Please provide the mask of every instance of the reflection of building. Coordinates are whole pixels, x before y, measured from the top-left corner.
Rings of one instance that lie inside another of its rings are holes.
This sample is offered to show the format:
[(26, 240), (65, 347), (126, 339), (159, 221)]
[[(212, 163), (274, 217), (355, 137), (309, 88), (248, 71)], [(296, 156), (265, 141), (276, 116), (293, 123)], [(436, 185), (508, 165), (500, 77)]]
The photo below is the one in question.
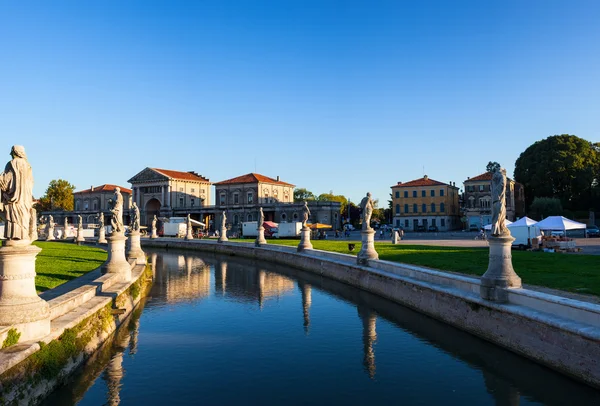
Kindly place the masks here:
[(441, 231), (453, 230), (460, 227), (460, 209), (458, 201), (459, 195), (459, 189), (453, 184), (447, 184), (425, 177), (404, 183), (400, 182), (391, 187), (392, 195), (394, 222), (395, 226), (414, 231), (427, 231), (430, 226), (435, 226)]
[[(167, 302), (174, 302), (192, 300), (197, 298), (201, 299), (210, 296), (210, 267), (199, 258), (194, 256), (174, 255), (162, 255), (157, 262), (161, 269), (160, 275), (157, 275), (153, 288), (161, 291), (164, 295)], [(173, 272), (176, 268), (179, 272)]]
[[(464, 181), (464, 210), (468, 226), (475, 225), (479, 228), (491, 223), (492, 214), (491, 209), (492, 205), (491, 186), (492, 172), (487, 172)], [(523, 185), (507, 177), (506, 196), (506, 218), (511, 221), (515, 221), (519, 217), (524, 216), (525, 201)]]
[(194, 172), (185, 172), (147, 167), (129, 180), (132, 185), (133, 199), (140, 208), (142, 223), (149, 225), (153, 216), (159, 214), (169, 217), (173, 215), (172, 210), (179, 209), (192, 209), (208, 205), (210, 201), (211, 182), (206, 178)]
[[(227, 210), (228, 221), (232, 224), (234, 230), (240, 230), (242, 222), (258, 220), (258, 211), (259, 207), (263, 208), (265, 220), (277, 222), (288, 222), (301, 221), (303, 203), (294, 203), (293, 195), (294, 185), (281, 181), (279, 177), (275, 179), (259, 174), (252, 173), (215, 183), (216, 206), (218, 210), (215, 215), (216, 224), (220, 224), (221, 212)], [(335, 228), (339, 228), (341, 203), (337, 202), (309, 202), (312, 222), (318, 222), (331, 225)]]

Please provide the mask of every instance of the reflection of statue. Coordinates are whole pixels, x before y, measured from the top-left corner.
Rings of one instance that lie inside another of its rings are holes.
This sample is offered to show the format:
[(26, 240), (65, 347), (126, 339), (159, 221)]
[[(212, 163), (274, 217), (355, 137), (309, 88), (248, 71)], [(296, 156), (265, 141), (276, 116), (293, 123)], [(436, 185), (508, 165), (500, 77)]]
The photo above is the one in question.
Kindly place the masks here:
[(113, 232), (118, 233), (122, 233), (124, 229), (123, 222), (123, 198), (120, 192), (120, 188), (116, 186), (115, 190), (115, 194), (113, 207), (111, 210), (112, 215), (111, 219), (111, 223), (113, 230)]
[(24, 147), (17, 145), (13, 146), (10, 154), (13, 159), (7, 163), (4, 172), (0, 173), (0, 212), (6, 221), (5, 230), (5, 238), (8, 240), (21, 240), (26, 241), (30, 239), (30, 221), (33, 204), (32, 192), (33, 186), (33, 179), (31, 167), (27, 160)]
[(363, 198), (360, 204), (362, 211), (362, 230), (372, 230), (371, 225), (370, 227), (371, 218), (374, 206), (371, 198), (371, 194), (367, 193), (366, 197)]
[(222, 213), (221, 226), (222, 230), (224, 228), (226, 228), (226, 222), (227, 216), (226, 218), (226, 213), (224, 210)]
[(306, 200), (302, 209), (303, 213), (303, 217), (302, 226), (303, 228), (307, 227), (307, 222), (311, 213), (309, 209)]
[(133, 201), (131, 211), (130, 209), (131, 215), (131, 230), (134, 231), (139, 231), (140, 229), (140, 214), (139, 209), (135, 201), (134, 203)]
[(510, 234), (510, 232), (506, 226), (506, 203), (505, 199), (506, 187), (506, 171), (502, 168), (497, 168), (494, 172), (492, 178), (491, 193), (492, 191), (492, 236), (505, 236)]
[(264, 219), (264, 215), (262, 207), (260, 207), (259, 210), (259, 215), (258, 228), (263, 227)]

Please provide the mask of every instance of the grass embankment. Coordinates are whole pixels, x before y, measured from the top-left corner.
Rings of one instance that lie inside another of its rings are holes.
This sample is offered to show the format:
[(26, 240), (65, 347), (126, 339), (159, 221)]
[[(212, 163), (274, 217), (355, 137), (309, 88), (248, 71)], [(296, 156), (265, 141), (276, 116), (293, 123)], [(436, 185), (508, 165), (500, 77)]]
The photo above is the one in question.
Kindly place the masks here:
[(63, 283), (73, 279), (99, 267), (106, 260), (107, 256), (106, 251), (98, 248), (86, 246), (79, 246), (74, 244), (55, 242), (36, 242), (33, 244), (43, 249), (36, 259), (36, 279), (35, 277), (36, 291), (41, 292), (53, 288)]
[[(518, 251), (513, 251), (513, 266), (516, 272), (522, 279), (523, 283), (578, 293), (589, 294), (600, 296), (600, 256)], [(441, 270), (481, 276), (487, 270), (489, 249), (485, 248), (446, 247), (379, 243), (375, 242), (375, 246), (381, 260), (407, 263)], [(311, 241), (315, 249), (350, 254), (356, 254), (360, 249), (361, 243), (357, 242), (353, 253), (348, 250), (348, 241), (317, 240)], [(297, 246), (299, 240), (268, 240), (269, 244), (275, 244)]]

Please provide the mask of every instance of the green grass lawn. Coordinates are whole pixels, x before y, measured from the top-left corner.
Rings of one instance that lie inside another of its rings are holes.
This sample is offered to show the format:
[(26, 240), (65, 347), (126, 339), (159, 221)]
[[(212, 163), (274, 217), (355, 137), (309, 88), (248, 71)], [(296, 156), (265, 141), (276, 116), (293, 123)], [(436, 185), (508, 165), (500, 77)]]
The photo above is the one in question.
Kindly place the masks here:
[[(600, 296), (600, 256), (520, 251), (513, 251), (513, 266), (523, 283), (574, 292)], [(381, 260), (407, 263), (441, 270), (481, 276), (487, 270), (489, 249), (487, 248), (440, 247), (432, 246), (408, 245), (394, 245), (390, 243), (376, 242), (375, 246)], [(353, 252), (348, 251), (348, 241), (314, 240), (312, 243), (315, 249), (355, 255), (360, 249), (361, 243), (357, 242)], [(299, 240), (268, 240), (268, 244), (298, 246)]]
[(50, 289), (70, 280), (80, 276), (99, 267), (106, 260), (107, 256), (106, 251), (98, 248), (87, 246), (80, 246), (71, 243), (49, 242), (41, 242), (37, 241), (33, 244), (43, 249), (36, 258), (36, 277), (35, 282), (37, 291), (40, 292)]

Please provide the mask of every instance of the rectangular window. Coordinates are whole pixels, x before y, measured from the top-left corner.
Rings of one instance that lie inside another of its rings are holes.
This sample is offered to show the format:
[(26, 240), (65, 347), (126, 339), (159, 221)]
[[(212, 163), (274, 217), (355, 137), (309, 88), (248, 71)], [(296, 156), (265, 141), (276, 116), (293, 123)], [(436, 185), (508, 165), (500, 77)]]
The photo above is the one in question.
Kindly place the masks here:
[(417, 204), (413, 204), (413, 213), (417, 213)]
[(239, 204), (239, 195), (240, 194), (236, 193), (234, 195), (234, 204)]
[(435, 197), (435, 190), (431, 190), (430, 193), (431, 197)]
[(195, 205), (195, 199), (192, 198), (190, 201), (191, 205), (191, 207), (194, 207)]
[(420, 191), (422, 192), (421, 195), (422, 197), (426, 197), (426, 191), (424, 190)]
[(408, 198), (408, 191), (404, 191), (404, 197), (407, 198)]
[(407, 218), (405, 221), (405, 228), (408, 228), (409, 224), (409, 220)]
[(179, 207), (184, 207), (184, 199), (182, 196), (179, 200)]
[(253, 204), (253, 193), (248, 193), (247, 196), (247, 203), (249, 204)]
[(191, 193), (195, 193), (195, 188), (191, 188)]
[(398, 198), (400, 197), (400, 192), (398, 191), (395, 192), (395, 197)]
[(404, 206), (404, 213), (408, 213), (409, 211), (409, 206), (410, 205), (406, 204)]
[(422, 212), (425, 213), (427, 212), (427, 206), (426, 204), (422, 204)]
[(225, 194), (221, 194), (220, 197), (220, 205), (225, 205)]
[(440, 196), (443, 197), (444, 195), (444, 189), (440, 189)]
[(400, 219), (396, 219), (396, 227), (400, 227)]
[(441, 227), (445, 227), (445, 219), (443, 218), (439, 221), (441, 221)]
[(479, 187), (479, 191), (482, 192), (485, 190), (485, 186), (484, 185), (480, 185)]
[(435, 213), (436, 206), (435, 203), (431, 203), (431, 212), (434, 213)]
[(184, 190), (183, 186), (182, 188), (181, 186), (179, 189), (179, 192), (183, 192)]
[(416, 198), (417, 196), (417, 191), (415, 191), (417, 190), (413, 191), (413, 198)]

